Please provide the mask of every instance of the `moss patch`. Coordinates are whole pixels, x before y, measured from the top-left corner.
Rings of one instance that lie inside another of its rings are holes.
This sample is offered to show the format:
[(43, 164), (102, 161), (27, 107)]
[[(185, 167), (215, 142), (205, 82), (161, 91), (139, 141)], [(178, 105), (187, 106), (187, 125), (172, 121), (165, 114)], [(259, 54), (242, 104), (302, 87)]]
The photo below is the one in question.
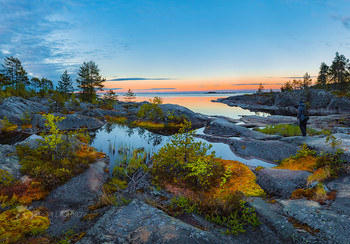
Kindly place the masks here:
[(17, 208), (6, 211), (0, 214), (0, 241), (3, 243), (10, 243), (18, 241), (22, 239), (27, 235), (36, 235), (44, 231), (49, 227), (50, 223), (49, 219), (47, 217), (39, 216), (23, 207), (17, 207)]

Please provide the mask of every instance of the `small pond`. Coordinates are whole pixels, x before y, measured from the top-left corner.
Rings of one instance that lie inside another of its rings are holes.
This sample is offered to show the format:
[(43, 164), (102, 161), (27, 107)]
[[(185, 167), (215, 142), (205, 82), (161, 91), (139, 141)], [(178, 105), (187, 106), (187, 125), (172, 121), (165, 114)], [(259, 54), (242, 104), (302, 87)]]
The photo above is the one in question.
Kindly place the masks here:
[[(164, 145), (171, 140), (171, 136), (161, 135), (152, 132), (142, 128), (132, 128), (125, 125), (113, 124), (108, 123), (103, 127), (92, 134), (92, 139), (91, 146), (95, 147), (99, 151), (106, 153), (110, 159), (110, 170), (112, 170), (118, 160), (118, 149), (127, 147), (136, 149), (137, 148), (143, 148), (151, 153), (151, 155), (155, 153)], [(245, 159), (238, 156), (233, 153), (228, 145), (223, 143), (209, 143), (213, 146), (211, 150), (215, 151), (217, 156), (227, 160), (237, 160), (247, 165), (256, 166), (271, 167), (275, 165), (256, 159)], [(195, 141), (202, 141), (208, 143), (205, 139), (196, 138)], [(197, 133), (202, 133), (203, 129), (199, 129)]]

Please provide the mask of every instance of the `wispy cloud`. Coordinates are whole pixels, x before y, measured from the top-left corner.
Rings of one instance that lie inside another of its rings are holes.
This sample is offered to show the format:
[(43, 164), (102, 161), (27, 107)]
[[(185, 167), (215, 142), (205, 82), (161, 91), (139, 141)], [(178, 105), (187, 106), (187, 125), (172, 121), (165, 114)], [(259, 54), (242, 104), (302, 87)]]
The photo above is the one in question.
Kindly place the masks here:
[(103, 88), (103, 90), (119, 90), (124, 88)]
[(107, 81), (135, 81), (150, 80), (177, 80), (174, 78), (116, 78), (114, 79), (110, 79)]
[(331, 17), (335, 20), (337, 20), (341, 22), (346, 29), (350, 30), (350, 16), (344, 16), (334, 15)]

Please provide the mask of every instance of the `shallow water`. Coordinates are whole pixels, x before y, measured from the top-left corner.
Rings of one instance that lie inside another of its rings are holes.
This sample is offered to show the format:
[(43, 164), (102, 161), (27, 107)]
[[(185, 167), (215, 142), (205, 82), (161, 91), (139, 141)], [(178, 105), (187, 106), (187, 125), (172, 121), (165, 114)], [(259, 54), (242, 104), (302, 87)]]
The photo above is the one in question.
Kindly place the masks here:
[[(151, 153), (151, 155), (155, 153), (164, 145), (171, 140), (171, 136), (160, 135), (141, 128), (132, 128), (124, 125), (112, 124), (108, 124), (94, 133), (91, 145), (109, 156), (110, 160), (110, 170), (113, 169), (119, 159), (118, 150), (120, 148), (130, 147), (135, 149), (138, 148), (143, 148)], [(228, 145), (221, 143), (209, 143), (213, 146), (210, 152), (215, 151), (217, 156), (229, 160), (236, 160), (248, 165), (255, 166), (271, 167), (275, 165), (256, 159), (245, 159), (238, 156), (233, 153)], [(195, 138), (196, 141), (200, 141), (208, 143), (206, 140), (199, 138)], [(200, 129), (199, 134), (202, 129)]]

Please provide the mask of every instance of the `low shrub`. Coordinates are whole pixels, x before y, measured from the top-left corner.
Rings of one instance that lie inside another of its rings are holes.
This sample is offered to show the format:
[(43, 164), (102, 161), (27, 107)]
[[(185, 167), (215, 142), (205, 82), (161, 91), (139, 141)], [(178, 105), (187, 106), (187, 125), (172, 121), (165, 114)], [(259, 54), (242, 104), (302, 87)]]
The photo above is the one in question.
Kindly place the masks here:
[(24, 243), (21, 241), (25, 241), (25, 237), (28, 235), (36, 235), (43, 232), (48, 228), (50, 224), (50, 220), (46, 217), (41, 216), (34, 213), (23, 207), (18, 207), (13, 209), (6, 211), (0, 214), (0, 241), (3, 243), (12, 243), (17, 242)]
[(9, 121), (7, 117), (6, 116), (1, 120), (0, 121), (0, 122), (2, 125), (1, 131), (4, 132), (9, 132), (17, 130), (18, 126), (18, 125), (13, 124)]

